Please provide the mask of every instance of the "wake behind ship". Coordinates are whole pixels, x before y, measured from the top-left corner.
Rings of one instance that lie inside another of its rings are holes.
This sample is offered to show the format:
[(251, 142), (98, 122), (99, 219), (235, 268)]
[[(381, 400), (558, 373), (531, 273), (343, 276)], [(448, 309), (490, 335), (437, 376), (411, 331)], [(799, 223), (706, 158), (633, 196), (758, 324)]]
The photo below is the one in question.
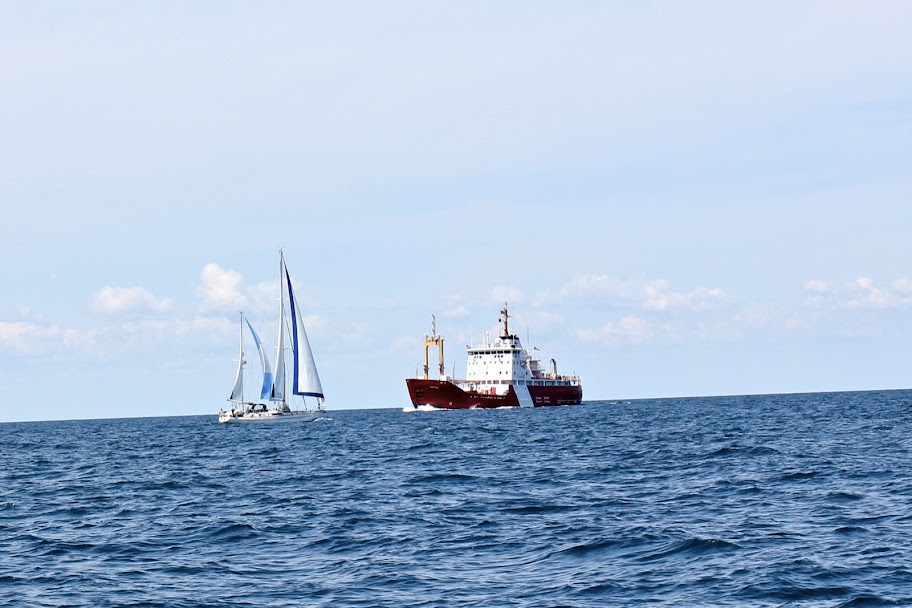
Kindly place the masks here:
[[(501, 335), (492, 342), (486, 338), (483, 345), (466, 347), (468, 356), (466, 379), (460, 380), (445, 375), (443, 337), (436, 334), (436, 323), (430, 335), (425, 334), (423, 378), (407, 379), (406, 383), (413, 406), (446, 409), (463, 409), (513, 407), (536, 407), (580, 404), (582, 397), (581, 378), (575, 375), (558, 375), (556, 360), (551, 359), (551, 372), (544, 371), (539, 360), (523, 348), (518, 337), (509, 332), (509, 311), (506, 303), (501, 311)], [(439, 379), (429, 379), (428, 349), (434, 346), (438, 347), (439, 361)]]

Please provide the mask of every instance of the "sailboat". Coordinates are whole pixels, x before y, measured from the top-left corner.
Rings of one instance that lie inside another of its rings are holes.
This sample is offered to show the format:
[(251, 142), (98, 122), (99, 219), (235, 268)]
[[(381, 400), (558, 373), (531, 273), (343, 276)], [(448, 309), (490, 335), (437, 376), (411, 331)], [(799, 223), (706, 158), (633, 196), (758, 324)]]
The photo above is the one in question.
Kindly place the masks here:
[[(255, 330), (241, 311), (240, 316), (240, 345), (236, 380), (228, 400), (232, 404), (230, 408), (220, 410), (218, 420), (223, 423), (257, 423), (304, 422), (316, 420), (323, 414), (324, 395), (309, 342), (285, 262), (284, 252), (280, 250), (279, 276), (279, 310), (274, 367), (270, 368), (266, 352)], [(253, 336), (262, 370), (263, 380), (258, 401), (246, 401), (244, 395), (244, 331), (245, 325)], [(310, 409), (304, 399), (307, 395), (316, 399), (316, 409)], [(301, 405), (294, 410), (288, 400), (296, 399)]]

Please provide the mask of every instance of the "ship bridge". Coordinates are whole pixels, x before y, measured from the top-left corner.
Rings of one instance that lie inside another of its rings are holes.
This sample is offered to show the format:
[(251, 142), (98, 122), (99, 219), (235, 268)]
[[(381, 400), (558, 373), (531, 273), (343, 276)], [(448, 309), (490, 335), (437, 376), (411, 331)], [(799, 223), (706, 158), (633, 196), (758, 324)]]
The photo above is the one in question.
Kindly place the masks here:
[(494, 388), (496, 393), (506, 392), (509, 385), (544, 386), (574, 384), (579, 382), (578, 378), (571, 376), (562, 376), (557, 374), (556, 363), (552, 358), (552, 369), (549, 374), (542, 369), (540, 360), (532, 356), (522, 345), (520, 339), (509, 331), (509, 311), (506, 303), (501, 311), (502, 330), (500, 335), (492, 343), (486, 339), (483, 345), (467, 347), (467, 368), (466, 378), (459, 384), (465, 384), (467, 388), (486, 392)]

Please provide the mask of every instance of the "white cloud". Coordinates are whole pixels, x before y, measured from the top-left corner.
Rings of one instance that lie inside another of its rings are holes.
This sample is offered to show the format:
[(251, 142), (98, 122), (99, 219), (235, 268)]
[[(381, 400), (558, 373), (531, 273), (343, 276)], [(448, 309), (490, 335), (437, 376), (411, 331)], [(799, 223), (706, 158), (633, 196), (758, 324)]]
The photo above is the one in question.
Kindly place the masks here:
[(903, 277), (895, 280), (891, 282), (891, 288), (897, 291), (907, 293), (912, 293), (912, 279)]
[(608, 298), (613, 299), (627, 300), (635, 297), (636, 289), (633, 285), (605, 275), (582, 275), (574, 278), (563, 286), (556, 292), (544, 292), (538, 295), (538, 300), (544, 303), (564, 299), (588, 300), (592, 299), (599, 300)]
[(202, 301), (200, 308), (201, 312), (237, 310), (242, 308), (247, 304), (248, 299), (243, 290), (243, 278), (241, 274), (233, 270), (225, 269), (214, 263), (208, 263), (201, 271), (201, 283), (196, 290)]
[(756, 303), (747, 306), (742, 310), (733, 316), (733, 320), (737, 323), (747, 327), (765, 328), (777, 326), (781, 326), (784, 322), (782, 317), (786, 314), (780, 307)]
[(99, 338), (104, 338), (110, 333), (109, 330), (102, 328), (94, 329), (68, 329), (63, 332), (63, 343), (65, 347), (73, 349), (93, 349), (97, 344)]
[(902, 277), (891, 281), (888, 288), (878, 286), (873, 278), (864, 276), (856, 279), (839, 287), (832, 287), (824, 281), (816, 280), (810, 280), (805, 283), (805, 290), (811, 294), (805, 299), (805, 305), (816, 308), (853, 309), (878, 308), (896, 308), (912, 306), (912, 280)]
[(820, 294), (827, 293), (831, 290), (829, 284), (821, 280), (813, 279), (805, 282), (804, 289), (809, 292)]
[(824, 306), (827, 302), (831, 300), (836, 291), (825, 281), (817, 279), (812, 279), (805, 282), (804, 289), (809, 295), (805, 298), (805, 305), (814, 308), (819, 308)]
[(200, 317), (189, 319), (167, 320), (146, 320), (118, 323), (103, 327), (77, 328), (66, 329), (62, 333), (62, 342), (65, 347), (89, 356), (105, 359), (137, 352), (154, 352), (162, 349), (173, 354), (189, 352), (185, 349), (199, 348), (203, 344), (214, 344), (220, 347), (232, 338), (236, 339), (236, 326), (233, 321), (220, 317)]
[(656, 280), (648, 284), (645, 288), (645, 298), (642, 303), (644, 308), (651, 310), (664, 311), (679, 309), (696, 310), (705, 310), (715, 308), (731, 299), (724, 290), (717, 288), (711, 288), (699, 287), (689, 292), (679, 292), (672, 290), (670, 282), (663, 280)]
[(119, 314), (131, 312), (165, 312), (172, 309), (173, 305), (170, 300), (157, 298), (143, 287), (136, 286), (132, 287), (114, 287), (106, 286), (94, 295), (91, 302), (91, 307), (93, 311), (110, 314)]
[(0, 322), (0, 348), (19, 354), (33, 354), (43, 352), (54, 346), (59, 339), (61, 331), (55, 326), (44, 326), (32, 323), (20, 322)]
[(696, 310), (715, 309), (732, 299), (722, 288), (698, 287), (690, 291), (675, 291), (668, 280), (660, 279), (648, 281), (641, 279), (623, 281), (604, 275), (585, 275), (576, 277), (556, 291), (548, 291), (537, 294), (536, 304), (542, 305), (564, 300), (599, 303), (613, 303), (619, 305), (635, 305), (651, 311)]
[(596, 329), (584, 329), (575, 331), (577, 338), (583, 343), (612, 343), (624, 339), (634, 342), (641, 342), (652, 336), (656, 330), (655, 326), (645, 319), (631, 315), (624, 317), (616, 322), (609, 322)]
[[(104, 359), (138, 351), (153, 351), (164, 347), (171, 353), (199, 347), (201, 343), (222, 344), (235, 335), (235, 323), (220, 317), (197, 317), (192, 319), (176, 320), (146, 320), (123, 322), (97, 327), (69, 328), (25, 322), (0, 322), (0, 349), (23, 355), (50, 355), (59, 354), (66, 350), (78, 352), (82, 355)], [(181, 343), (181, 348), (176, 347), (175, 343)]]
[(912, 304), (912, 298), (903, 297), (885, 289), (875, 286), (873, 279), (866, 277), (859, 277), (848, 290), (849, 298), (843, 305), (850, 308), (893, 308)]

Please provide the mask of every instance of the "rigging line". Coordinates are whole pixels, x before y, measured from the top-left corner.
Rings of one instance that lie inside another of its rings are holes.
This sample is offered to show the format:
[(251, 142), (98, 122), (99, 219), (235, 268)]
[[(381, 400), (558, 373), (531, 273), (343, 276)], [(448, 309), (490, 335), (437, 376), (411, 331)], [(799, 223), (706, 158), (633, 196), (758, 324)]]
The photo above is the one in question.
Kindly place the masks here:
[(274, 274), (273, 279), (259, 282), (254, 288), (249, 290), (251, 303), (249, 308), (255, 313), (251, 314), (249, 309), (245, 315), (262, 339), (264, 347), (268, 350), (275, 351), (275, 337), (274, 333), (276, 304), (278, 300), (278, 291)]

